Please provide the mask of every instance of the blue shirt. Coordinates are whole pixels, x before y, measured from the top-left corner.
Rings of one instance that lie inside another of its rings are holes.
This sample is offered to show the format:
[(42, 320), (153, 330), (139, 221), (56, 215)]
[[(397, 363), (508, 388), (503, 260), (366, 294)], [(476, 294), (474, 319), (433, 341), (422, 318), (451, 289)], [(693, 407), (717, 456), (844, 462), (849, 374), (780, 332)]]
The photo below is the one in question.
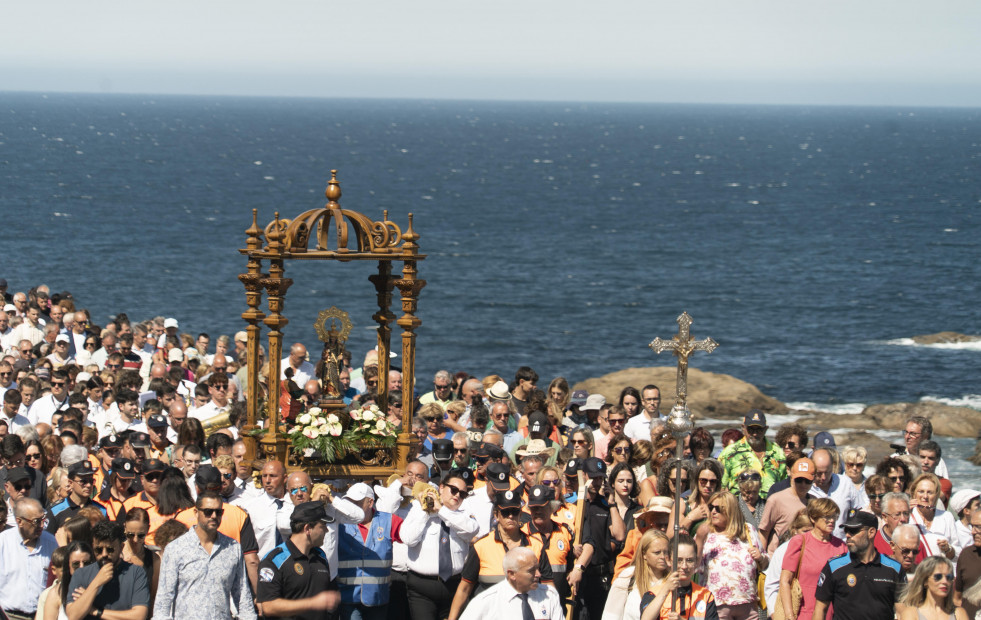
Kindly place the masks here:
[(47, 532), (42, 532), (32, 551), (25, 545), (18, 528), (15, 527), (0, 533), (0, 605), (3, 609), (30, 612), (36, 611), (38, 599), (42, 591), (47, 587), (48, 573), (52, 553), (58, 546), (54, 536)]

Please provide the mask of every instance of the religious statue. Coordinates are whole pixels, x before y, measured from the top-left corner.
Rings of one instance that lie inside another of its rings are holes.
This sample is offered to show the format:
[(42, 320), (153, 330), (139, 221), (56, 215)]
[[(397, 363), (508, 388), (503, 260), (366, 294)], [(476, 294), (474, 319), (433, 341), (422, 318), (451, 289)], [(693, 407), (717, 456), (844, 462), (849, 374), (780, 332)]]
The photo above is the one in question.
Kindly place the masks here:
[(352, 324), (347, 313), (333, 306), (331, 308), (321, 311), (315, 324), (319, 339), (324, 342), (321, 358), (316, 367), (316, 374), (320, 381), (323, 395), (325, 400), (338, 400), (342, 398), (343, 389), (339, 379), (339, 370), (346, 340), (352, 328)]

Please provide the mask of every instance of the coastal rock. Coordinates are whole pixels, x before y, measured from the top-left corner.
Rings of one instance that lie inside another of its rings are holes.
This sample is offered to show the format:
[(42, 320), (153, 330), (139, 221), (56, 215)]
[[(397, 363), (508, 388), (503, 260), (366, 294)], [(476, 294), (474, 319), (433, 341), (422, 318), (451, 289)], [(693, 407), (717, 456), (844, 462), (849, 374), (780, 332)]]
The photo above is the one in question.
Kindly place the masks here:
[[(729, 375), (706, 372), (690, 368), (688, 374), (688, 405), (694, 416), (705, 418), (741, 418), (748, 410), (756, 408), (768, 413), (784, 414), (789, 411), (786, 405), (776, 399), (766, 395), (753, 385)], [(580, 382), (572, 386), (574, 390), (587, 390), (590, 394), (599, 393), (606, 397), (608, 403), (616, 403), (621, 390), (626, 386), (632, 386), (640, 390), (644, 385), (655, 384), (660, 388), (662, 401), (661, 406), (662, 415), (668, 413), (676, 400), (676, 366), (664, 367), (630, 368)]]
[(901, 432), (908, 418), (914, 416), (922, 416), (931, 420), (934, 435), (957, 437), (975, 437), (981, 424), (981, 411), (964, 407), (955, 407), (934, 402), (925, 401), (913, 403), (899, 403), (870, 405), (859, 414), (835, 414), (820, 412), (801, 412), (807, 415), (799, 421), (809, 427), (816, 428), (871, 430), (892, 429), (897, 431), (895, 441), (902, 442)]
[(981, 336), (969, 335), (951, 331), (943, 331), (938, 333), (913, 336), (912, 340), (918, 344), (924, 345), (975, 342), (981, 340)]

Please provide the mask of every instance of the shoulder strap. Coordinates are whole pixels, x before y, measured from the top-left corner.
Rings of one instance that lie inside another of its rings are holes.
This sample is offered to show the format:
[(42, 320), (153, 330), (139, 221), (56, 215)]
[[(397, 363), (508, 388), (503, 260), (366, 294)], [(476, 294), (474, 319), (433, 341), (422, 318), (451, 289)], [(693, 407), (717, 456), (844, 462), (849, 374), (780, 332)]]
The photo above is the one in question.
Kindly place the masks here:
[(801, 546), (799, 558), (797, 567), (794, 573), (794, 579), (798, 578), (803, 557), (806, 543), (806, 532), (801, 535)]

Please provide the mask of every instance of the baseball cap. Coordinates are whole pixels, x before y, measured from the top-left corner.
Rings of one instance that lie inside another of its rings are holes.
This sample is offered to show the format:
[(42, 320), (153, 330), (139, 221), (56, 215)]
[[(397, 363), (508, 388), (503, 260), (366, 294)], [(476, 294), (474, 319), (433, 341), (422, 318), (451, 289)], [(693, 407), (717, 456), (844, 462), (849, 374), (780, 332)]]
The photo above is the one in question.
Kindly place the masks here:
[(293, 511), (290, 517), (291, 524), (298, 523), (313, 523), (318, 522), (330, 523), (334, 521), (333, 517), (328, 516), (323, 502), (317, 501), (311, 501), (302, 503), (294, 507)]
[(133, 461), (125, 458), (114, 458), (111, 463), (111, 471), (116, 474), (119, 478), (128, 479), (133, 479), (136, 477), (136, 473)]
[(158, 459), (147, 459), (143, 464), (142, 473), (145, 475), (149, 473), (156, 472), (163, 472), (167, 467), (163, 462)]
[(68, 468), (68, 473), (70, 478), (81, 477), (94, 476), (95, 470), (90, 461), (84, 460), (72, 464)]
[(528, 421), (528, 426), (529, 432), (545, 432), (548, 427), (548, 421), (546, 415), (538, 411), (536, 411), (529, 416)]
[(949, 510), (956, 515), (969, 505), (972, 500), (980, 496), (981, 496), (981, 491), (970, 489), (963, 489), (954, 493), (949, 503)]
[(528, 506), (547, 506), (554, 498), (554, 493), (551, 488), (541, 485), (534, 485), (528, 492)]
[(32, 480), (31, 476), (25, 467), (14, 467), (7, 470), (7, 481), (12, 484), (24, 480)]
[(862, 511), (852, 511), (846, 520), (842, 525), (843, 529), (848, 530), (852, 529), (873, 528), (878, 529), (878, 519), (873, 513)]
[(813, 444), (814, 448), (834, 448), (837, 446), (832, 434), (826, 431), (821, 431), (815, 435)]
[(209, 485), (221, 485), (222, 480), (220, 471), (215, 466), (208, 464), (210, 465), (201, 465), (195, 474), (195, 484), (205, 489)]
[(246, 331), (237, 331), (234, 336), (234, 342), (247, 342), (248, 339)]
[(174, 318), (166, 318), (164, 322), (164, 328), (178, 328), (179, 326), (178, 321)]
[(810, 480), (814, 479), (815, 466), (813, 461), (809, 458), (803, 457), (794, 462), (791, 468), (789, 475), (791, 479), (801, 477)]
[(154, 414), (148, 417), (147, 424), (148, 426), (154, 428), (164, 428), (168, 426), (168, 422), (166, 418), (161, 414)]
[(606, 404), (606, 400), (604, 396), (600, 394), (592, 394), (587, 397), (585, 404), (579, 408), (583, 411), (599, 410)]
[(149, 437), (147, 433), (141, 432), (133, 432), (129, 437), (130, 444), (134, 448), (146, 448), (150, 445), (149, 441)]
[(494, 490), (508, 490), (510, 487), (510, 467), (502, 463), (492, 463), (487, 466), (486, 475), (488, 482)]
[(500, 509), (515, 508), (522, 508), (522, 500), (519, 492), (508, 490), (502, 493), (495, 494), (494, 506)]
[(115, 434), (111, 434), (100, 439), (99, 444), (101, 448), (118, 448), (123, 446), (124, 444), (123, 438)]
[(596, 457), (589, 457), (584, 460), (582, 468), (588, 477), (591, 478), (605, 477), (607, 474), (607, 465), (603, 460)]
[(582, 469), (582, 459), (572, 458), (567, 461), (564, 472), (565, 476), (572, 478), (577, 477), (577, 473)]
[(589, 395), (586, 390), (574, 390), (571, 395), (569, 406), (577, 406), (581, 408), (586, 404)]
[(58, 334), (55, 339), (55, 342), (62, 342), (69, 343), (70, 341), (69, 337), (65, 334)]
[(16, 312), (16, 307), (11, 303), (9, 303), (4, 306), (3, 311), (8, 313), (11, 312)]
[(374, 498), (374, 493), (367, 483), (359, 482), (350, 487), (346, 492), (344, 496), (347, 499), (353, 501), (360, 501), (366, 498)]
[(184, 357), (183, 352), (178, 348), (172, 348), (168, 353), (168, 362), (178, 362), (183, 361)]
[(755, 426), (767, 427), (765, 414), (760, 409), (752, 409), (744, 416), (743, 423), (746, 427)]
[(487, 443), (487, 448), (486, 448), (488, 455), (491, 459), (499, 459), (503, 458), (506, 454), (501, 447), (491, 443)]

